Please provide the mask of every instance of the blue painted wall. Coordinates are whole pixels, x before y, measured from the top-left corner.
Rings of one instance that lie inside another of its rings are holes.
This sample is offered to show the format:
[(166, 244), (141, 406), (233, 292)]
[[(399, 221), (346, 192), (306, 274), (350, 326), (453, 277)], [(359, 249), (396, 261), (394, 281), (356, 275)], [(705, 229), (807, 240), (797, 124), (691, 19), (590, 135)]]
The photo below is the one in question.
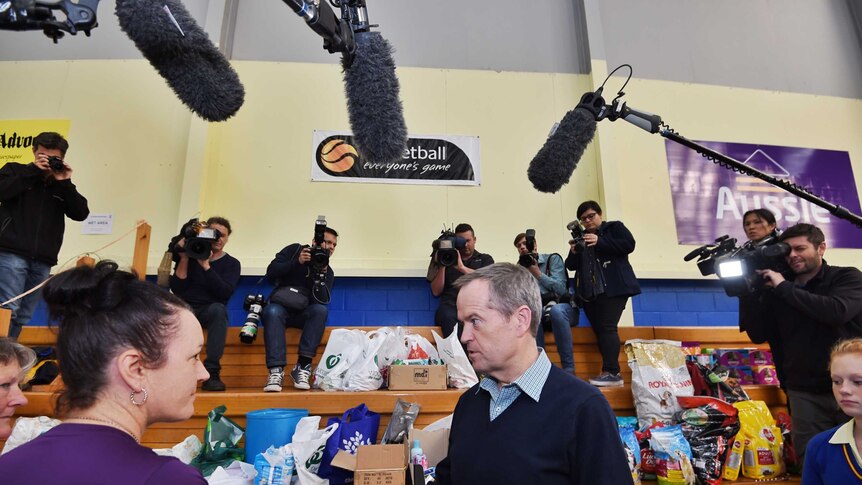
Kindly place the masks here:
[[(329, 306), (329, 325), (336, 326), (427, 326), (432, 325), (438, 300), (431, 295), (429, 286), (424, 278), (398, 278), (338, 277)], [(644, 293), (632, 298), (635, 326), (735, 326), (738, 319), (738, 304), (736, 298), (727, 297), (717, 280), (639, 280)], [(246, 294), (259, 293), (267, 296), (273, 287), (259, 277), (245, 276), (241, 280), (238, 288), (228, 305), (231, 326), (241, 326), (247, 314), (241, 306)], [(32, 320), (32, 325), (44, 325), (48, 322), (44, 304), (40, 304)], [(582, 313), (580, 321), (581, 326), (589, 325), (586, 317)]]

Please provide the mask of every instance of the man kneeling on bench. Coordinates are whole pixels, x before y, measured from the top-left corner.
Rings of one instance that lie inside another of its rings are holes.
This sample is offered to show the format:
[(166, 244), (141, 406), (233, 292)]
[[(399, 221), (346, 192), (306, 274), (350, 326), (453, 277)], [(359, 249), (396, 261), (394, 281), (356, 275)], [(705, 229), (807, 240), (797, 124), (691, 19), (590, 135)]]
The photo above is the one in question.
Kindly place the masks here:
[(302, 329), (297, 362), (290, 373), (296, 389), (310, 390), (311, 364), (323, 336), (328, 315), (327, 307), (334, 281), (334, 273), (328, 262), (336, 247), (338, 234), (334, 229), (326, 227), (326, 221), (320, 217), (315, 225), (315, 235), (311, 246), (294, 243), (281, 250), (267, 268), (266, 276), (275, 286), (268, 303), (262, 312), (261, 317), (264, 329), (265, 359), (269, 374), (264, 392), (281, 392), (286, 362), (286, 343), (285, 330), (288, 326)]

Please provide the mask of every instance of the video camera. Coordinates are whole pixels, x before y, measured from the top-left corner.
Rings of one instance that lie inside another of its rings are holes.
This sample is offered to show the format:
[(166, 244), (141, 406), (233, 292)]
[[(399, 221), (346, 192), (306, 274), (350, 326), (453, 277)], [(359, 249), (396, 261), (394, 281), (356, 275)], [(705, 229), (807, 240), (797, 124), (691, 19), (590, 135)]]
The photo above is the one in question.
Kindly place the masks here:
[(585, 230), (578, 219), (576, 219), (568, 224), (566, 227), (570, 231), (572, 238), (569, 244), (573, 244), (576, 246), (576, 250), (579, 251), (583, 250), (586, 246), (584, 240)]
[(535, 229), (527, 229), (525, 232), (525, 245), (528, 252), (529, 253), (520, 255), (518, 262), (518, 264), (524, 267), (529, 267), (538, 264), (538, 254), (535, 249), (536, 240), (535, 239)]
[[(217, 229), (208, 227), (206, 223), (193, 218), (183, 225), (178, 235), (172, 238), (169, 244), (169, 250), (176, 255), (180, 253), (184, 252), (191, 258), (201, 260), (210, 258), (212, 250), (212, 244), (218, 240), (222, 235)], [(185, 242), (184, 247), (177, 246), (177, 243), (185, 237)]]
[(777, 232), (757, 243), (749, 241), (741, 246), (737, 246), (737, 240), (726, 235), (716, 239), (714, 244), (705, 245), (696, 249), (685, 256), (683, 261), (689, 261), (697, 257), (697, 266), (703, 276), (717, 274), (728, 296), (740, 296), (756, 292), (764, 288), (763, 280), (756, 270), (769, 269), (784, 274), (789, 272), (785, 257), (791, 252), (788, 244), (778, 241)]
[(466, 240), (462, 237), (458, 236), (450, 229), (444, 227), (439, 237), (432, 242), (432, 258), (435, 258), (437, 262), (443, 266), (447, 267), (456, 265), (459, 257), (458, 250), (466, 247)]
[(243, 325), (240, 331), (240, 340), (242, 343), (249, 344), (253, 343), (257, 335), (261, 320), (260, 314), (266, 305), (266, 300), (262, 294), (248, 294), (244, 301), (243, 308), (249, 312)]

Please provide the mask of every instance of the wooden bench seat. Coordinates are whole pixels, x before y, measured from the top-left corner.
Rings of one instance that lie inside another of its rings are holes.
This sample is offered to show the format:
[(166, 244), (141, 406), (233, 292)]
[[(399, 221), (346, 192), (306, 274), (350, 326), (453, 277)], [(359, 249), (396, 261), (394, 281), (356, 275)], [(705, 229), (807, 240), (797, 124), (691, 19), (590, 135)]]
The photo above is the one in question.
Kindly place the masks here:
[[(425, 425), (451, 413), (462, 390), (411, 392), (382, 390), (367, 392), (344, 392), (298, 391), (293, 389), (287, 378), (284, 392), (278, 393), (263, 393), (262, 388), (266, 382), (263, 342), (261, 337), (252, 344), (241, 344), (238, 337), (239, 328), (234, 327), (229, 329), (223, 364), (222, 377), (228, 388), (228, 392), (218, 393), (198, 392), (194, 417), (184, 423), (160, 424), (149, 429), (143, 439), (145, 444), (159, 447), (176, 443), (190, 434), (202, 435), (207, 413), (216, 406), (224, 404), (228, 407), (228, 416), (243, 424), (247, 411), (271, 407), (304, 408), (325, 418), (341, 414), (345, 410), (363, 402), (382, 415), (381, 426), (384, 430), (397, 398), (422, 404), (419, 425)], [(620, 327), (620, 340), (662, 338), (687, 341), (700, 341), (704, 347), (753, 347), (746, 335), (733, 328), (645, 327)], [(576, 374), (584, 379), (594, 376), (601, 370), (601, 358), (596, 348), (595, 338), (590, 328), (578, 327), (572, 329)], [(602, 390), (617, 415), (635, 415), (630, 383), (632, 377), (622, 347), (619, 358), (626, 385), (620, 388), (607, 388)], [(776, 386), (745, 386), (751, 398), (765, 401), (773, 411), (787, 411), (783, 393)], [(27, 392), (30, 404), (18, 410), (17, 416), (53, 415), (50, 392)], [(26, 327), (21, 336), (21, 342), (30, 345), (53, 345), (56, 340), (54, 330), (42, 327)], [(287, 329), (288, 363), (295, 362), (300, 332), (296, 329)], [(545, 333), (546, 347), (549, 358), (558, 365), (559, 359), (552, 333)], [(421, 334), (433, 342), (432, 330), (440, 331), (435, 327), (408, 327), (409, 332)], [(338, 327), (329, 327), (315, 357), (315, 364), (322, 354), (332, 330)], [(349, 327), (370, 331), (374, 327)]]

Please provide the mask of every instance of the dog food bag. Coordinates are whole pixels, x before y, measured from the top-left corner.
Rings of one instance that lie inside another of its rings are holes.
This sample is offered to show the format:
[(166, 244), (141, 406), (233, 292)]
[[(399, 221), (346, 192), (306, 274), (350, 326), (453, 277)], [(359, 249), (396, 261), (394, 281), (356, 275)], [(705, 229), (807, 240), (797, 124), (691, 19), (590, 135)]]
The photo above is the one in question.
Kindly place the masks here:
[(655, 422), (672, 423), (673, 416), (682, 409), (677, 401), (677, 396), (692, 396), (695, 391), (685, 361), (685, 357), (679, 341), (661, 340), (645, 340), (635, 339), (626, 341), (625, 350), (632, 373), (632, 389), (638, 419), (639, 427), (644, 428)]

